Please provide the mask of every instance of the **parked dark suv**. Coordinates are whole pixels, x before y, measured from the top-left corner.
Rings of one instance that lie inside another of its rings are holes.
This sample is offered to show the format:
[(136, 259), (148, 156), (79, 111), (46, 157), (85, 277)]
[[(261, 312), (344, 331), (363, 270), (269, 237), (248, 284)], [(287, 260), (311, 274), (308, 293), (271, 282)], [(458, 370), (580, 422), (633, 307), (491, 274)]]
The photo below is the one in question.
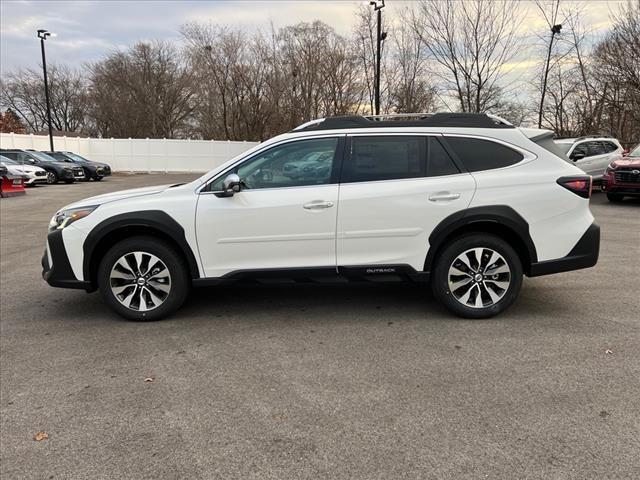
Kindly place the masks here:
[(63, 181), (66, 183), (72, 183), (76, 180), (83, 180), (85, 176), (84, 170), (80, 167), (57, 161), (53, 158), (41, 152), (21, 150), (16, 149), (14, 150), (0, 150), (1, 154), (21, 164), (34, 165), (43, 168), (47, 173), (47, 184), (54, 184)]
[(64, 151), (57, 151), (53, 152), (47, 151), (46, 154), (61, 162), (72, 163), (82, 167), (85, 173), (85, 180), (88, 181), (92, 179), (96, 181), (100, 181), (106, 176), (111, 176), (111, 169), (108, 164), (89, 160), (72, 152)]

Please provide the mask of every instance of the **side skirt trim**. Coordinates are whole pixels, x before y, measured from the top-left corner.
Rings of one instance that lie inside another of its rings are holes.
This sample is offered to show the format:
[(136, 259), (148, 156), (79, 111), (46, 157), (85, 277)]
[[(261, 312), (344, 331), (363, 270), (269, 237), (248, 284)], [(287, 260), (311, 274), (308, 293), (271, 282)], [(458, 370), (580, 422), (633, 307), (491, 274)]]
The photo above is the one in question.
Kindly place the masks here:
[(211, 286), (234, 283), (245, 283), (272, 284), (295, 283), (321, 284), (363, 282), (378, 283), (405, 281), (409, 280), (414, 282), (429, 281), (429, 272), (417, 272), (413, 267), (403, 264), (395, 264), (391, 265), (369, 265), (355, 266), (295, 268), (242, 270), (231, 272), (221, 277), (209, 277), (192, 280), (195, 287), (203, 286)]

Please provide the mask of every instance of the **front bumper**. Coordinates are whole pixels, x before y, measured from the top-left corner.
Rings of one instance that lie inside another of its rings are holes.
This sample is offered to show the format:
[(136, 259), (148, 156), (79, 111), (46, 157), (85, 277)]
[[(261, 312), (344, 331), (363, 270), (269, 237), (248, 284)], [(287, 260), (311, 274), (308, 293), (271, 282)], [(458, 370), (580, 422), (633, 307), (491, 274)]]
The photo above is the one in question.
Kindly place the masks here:
[(29, 185), (30, 186), (39, 183), (46, 183), (47, 179), (46, 174), (45, 174), (41, 176), (36, 176), (35, 174), (31, 173), (26, 173), (24, 174), (25, 178), (25, 182), (24, 180), (25, 185)]
[(529, 271), (528, 276), (531, 277), (564, 272), (592, 267), (596, 264), (599, 256), (600, 234), (600, 228), (596, 223), (592, 223), (568, 255), (562, 258), (532, 263)]
[(616, 180), (615, 171), (605, 173), (602, 184), (601, 189), (603, 192), (628, 196), (640, 196), (640, 175), (629, 175), (623, 180), (632, 180), (630, 181), (622, 181)]
[(91, 288), (90, 282), (81, 281), (76, 278), (71, 267), (64, 245), (62, 234), (62, 230), (54, 230), (47, 235), (47, 246), (41, 261), (43, 269), (42, 274), (44, 280), (50, 285), (55, 287), (90, 290)]
[(63, 169), (59, 174), (59, 178), (62, 180), (70, 180), (74, 179), (74, 172), (70, 170)]

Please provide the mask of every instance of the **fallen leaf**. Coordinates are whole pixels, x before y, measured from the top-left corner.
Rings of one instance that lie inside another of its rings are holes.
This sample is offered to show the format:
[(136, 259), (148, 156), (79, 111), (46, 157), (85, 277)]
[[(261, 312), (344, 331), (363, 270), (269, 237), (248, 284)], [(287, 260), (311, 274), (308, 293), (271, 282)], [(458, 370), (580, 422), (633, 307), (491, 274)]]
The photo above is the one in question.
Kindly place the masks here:
[(33, 438), (34, 441), (39, 441), (48, 440), (49, 437), (47, 433), (43, 431), (42, 432), (38, 432)]
[(154, 377), (148, 377), (144, 379), (144, 383), (145, 382), (153, 383), (155, 380), (155, 378)]

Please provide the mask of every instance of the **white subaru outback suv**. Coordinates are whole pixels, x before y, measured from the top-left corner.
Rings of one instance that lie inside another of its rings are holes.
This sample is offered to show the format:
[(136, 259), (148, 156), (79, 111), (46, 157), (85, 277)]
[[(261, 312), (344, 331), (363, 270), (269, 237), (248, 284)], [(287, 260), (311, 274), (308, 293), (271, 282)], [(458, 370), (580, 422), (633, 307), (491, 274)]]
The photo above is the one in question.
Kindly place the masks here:
[[(436, 297), (453, 313), (466, 318), (485, 318), (498, 314), (514, 302), (521, 288), (523, 275), (535, 276), (590, 267), (597, 263), (600, 232), (589, 209), (592, 179), (562, 159), (549, 131), (515, 128), (502, 119), (485, 114), (436, 114), (393, 117), (335, 117), (313, 121), (263, 143), (190, 183), (130, 190), (93, 197), (64, 207), (51, 220), (43, 262), (43, 277), (52, 286), (99, 290), (107, 303), (122, 316), (135, 320), (157, 320), (175, 311), (186, 299), (190, 286), (212, 286), (229, 282), (284, 277), (292, 281), (398, 280), (429, 281)], [(316, 158), (293, 176), (285, 174), (284, 167), (297, 159)]]

